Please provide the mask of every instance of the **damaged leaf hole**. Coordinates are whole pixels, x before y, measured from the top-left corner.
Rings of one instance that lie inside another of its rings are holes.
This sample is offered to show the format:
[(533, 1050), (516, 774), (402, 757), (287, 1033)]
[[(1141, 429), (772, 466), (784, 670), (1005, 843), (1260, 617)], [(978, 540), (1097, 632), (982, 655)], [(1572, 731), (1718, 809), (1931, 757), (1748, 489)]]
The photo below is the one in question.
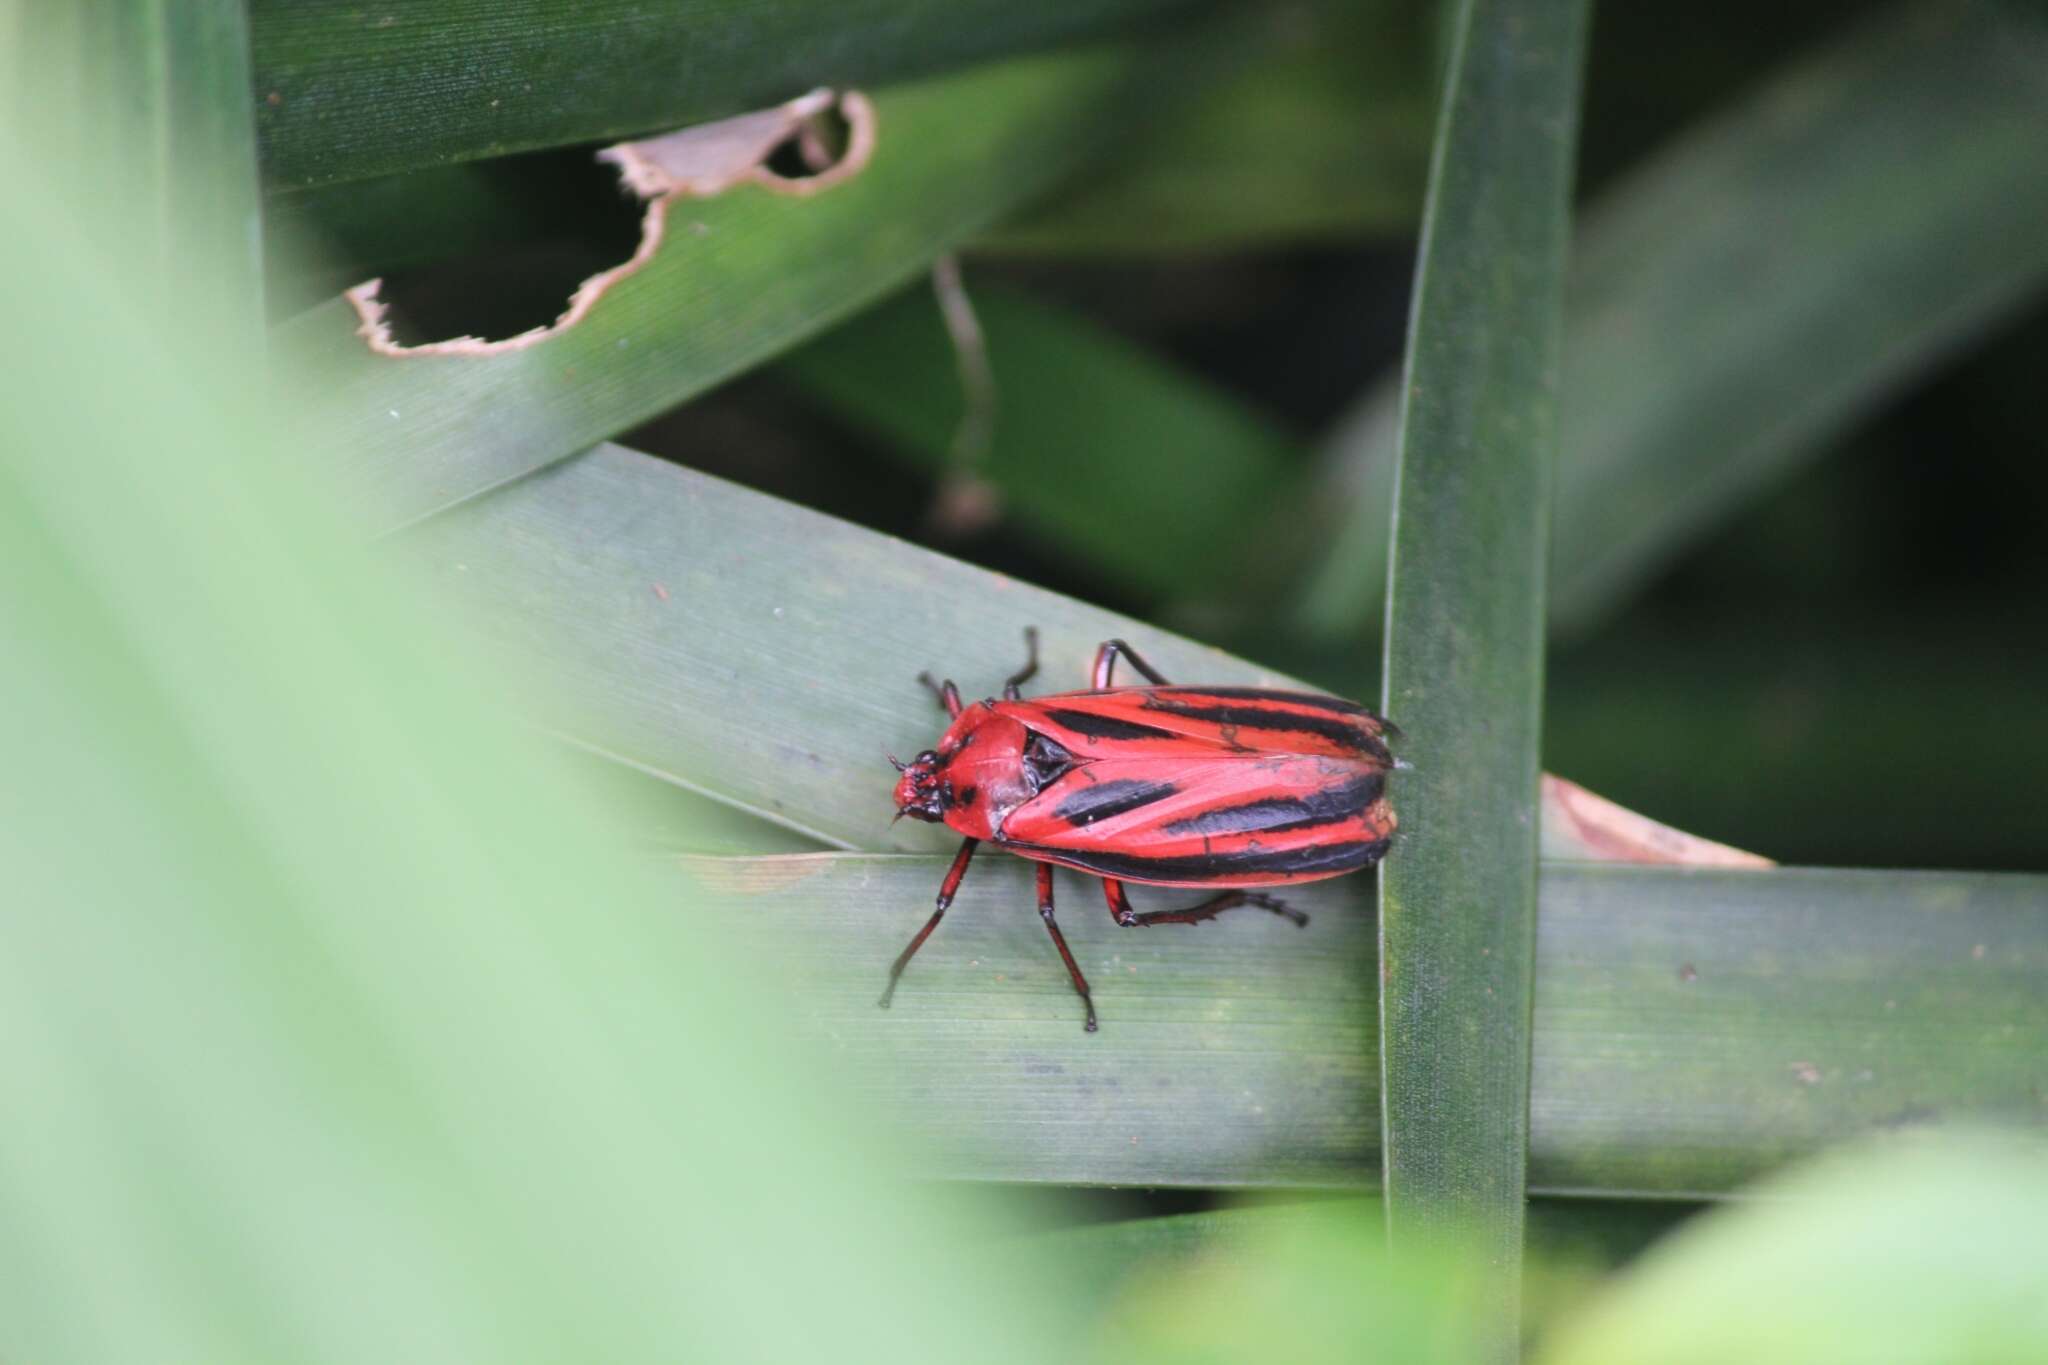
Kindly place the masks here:
[(677, 201), (715, 197), (742, 185), (800, 198), (832, 187), (860, 172), (873, 152), (875, 120), (872, 105), (860, 93), (819, 90), (770, 109), (594, 150), (587, 147), (504, 158), (487, 168), (515, 225), (488, 251), (423, 267), (395, 270), (344, 292), (359, 317), (358, 332), (375, 352), (396, 356), (431, 354), (479, 356), (529, 347), (581, 322), (612, 286), (647, 265), (670, 235), (687, 238), (684, 213), (668, 222)]
[(785, 181), (804, 181), (823, 175), (844, 162), (852, 146), (853, 129), (839, 102), (835, 101), (802, 119), (795, 131), (774, 146), (761, 163), (767, 172)]
[(631, 257), (641, 236), (643, 205), (621, 185), (616, 171), (596, 158), (597, 147), (583, 146), (500, 158), (483, 167), (488, 197), (505, 208), (499, 220), (506, 235), (459, 257), (386, 271), (377, 294), (392, 341), (408, 348), (463, 335), (496, 342), (554, 323), (582, 281)]

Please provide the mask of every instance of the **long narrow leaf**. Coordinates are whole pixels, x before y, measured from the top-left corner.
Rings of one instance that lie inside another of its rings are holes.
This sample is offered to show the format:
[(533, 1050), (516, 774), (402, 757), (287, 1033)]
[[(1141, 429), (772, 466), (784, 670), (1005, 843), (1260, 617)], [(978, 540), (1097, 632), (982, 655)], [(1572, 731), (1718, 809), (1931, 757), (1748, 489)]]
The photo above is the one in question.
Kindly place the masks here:
[[(1023, 627), (1040, 627), (1046, 664), (1034, 686), (1050, 691), (1079, 685), (1098, 642), (1127, 636), (1172, 677), (1210, 682), (1287, 684), (1274, 672), (1077, 602), (617, 446), (606, 446), (415, 527), (404, 537), (460, 602), (459, 613), (487, 633), (519, 641), (545, 673), (507, 678), (507, 697), (588, 748), (842, 848), (939, 850), (947, 841), (914, 822), (891, 823), (893, 774), (883, 752), (912, 753), (936, 739), (942, 715), (914, 675), (927, 668), (955, 677), (969, 694), (989, 692), (1021, 662)], [(1616, 829), (1587, 826), (1582, 806), (1548, 806), (1543, 830), (1547, 856), (1614, 859)], [(1687, 836), (1664, 830), (1653, 842), (1683, 844)], [(1695, 853), (1722, 860), (1732, 851), (1707, 847)]]
[(816, 86), (896, 80), (1085, 36), (1174, 8), (1174, 0), (1099, 0), (1044, 6), (892, 0), (773, 0), (740, 6), (704, 0), (390, 0), (367, 10), (353, 0), (254, 0), (251, 9), (264, 162), (274, 184), (301, 185), (360, 178), (539, 147), (596, 141), (721, 117), (774, 103)]
[[(1691, 133), (1611, 191), (1585, 215), (1568, 302), (1564, 428), (1556, 480), (1553, 622), (1583, 629), (1728, 515), (1824, 450), (1846, 427), (1943, 356), (1979, 337), (2048, 281), (2048, 137), (2048, 25), (2028, 7), (1964, 2), (1897, 6), (1771, 80), (1738, 108)], [(1304, 630), (1350, 636), (1376, 616), (1383, 595), (1393, 391), (1372, 396), (1334, 437), (1323, 483), (1303, 505), (1345, 509), (1296, 617)]]
[(400, 539), (456, 594), (464, 616), (491, 635), (517, 641), (546, 666), (546, 676), (508, 678), (509, 696), (577, 742), (844, 848), (940, 850), (949, 841), (916, 822), (895, 822), (888, 751), (908, 756), (937, 739), (944, 716), (915, 676), (926, 668), (957, 679), (968, 695), (987, 695), (1023, 661), (1025, 626), (1040, 630), (1045, 689), (1081, 686), (1095, 645), (1112, 635), (1129, 635), (1169, 676), (1274, 683), (1278, 675), (1073, 601), (622, 448), (606, 446), (421, 524)]
[(1544, 593), (1558, 344), (1586, 6), (1577, 0), (1522, 5), (1469, 0), (1460, 8), (1424, 221), (1406, 365), (1383, 683), (1386, 710), (1408, 734), (1403, 753), (1416, 767), (1396, 783), (1404, 829), (1380, 879), (1381, 1040), (1386, 1214), (1396, 1249), (1445, 1231), (1471, 1241), (1499, 1275), (1498, 1353), (1514, 1354), (1528, 1137), (1530, 1025), (1534, 972)]
[[(66, 188), (79, 196), (78, 225), (107, 248), (104, 258), (134, 294), (165, 310), (182, 309), (183, 324), (197, 331), (206, 324), (191, 309), (224, 319), (254, 356), (262, 320), (262, 274), (254, 124), (249, 92), (250, 40), (243, 0), (78, 0), (74, 3), (21, 5), (19, 19), (0, 11), (11, 32), (0, 50), (0, 112), (24, 146), (39, 147), (50, 165), (89, 169)], [(205, 271), (204, 287), (186, 288), (194, 271)]]
[[(775, 1026), (774, 994), (667, 912), (673, 895), (599, 830), (599, 813), (515, 726), (475, 704), (475, 676), (399, 597), (394, 582), (314, 499), (251, 396), (239, 338), (221, 344), (203, 309), (175, 331), (121, 280), (48, 180), (106, 164), (34, 165), (0, 127), (0, 182), (21, 193), (8, 222), (34, 268), (0, 271), (0, 363), (14, 384), (0, 414), (0, 743), (8, 773), (0, 792), (0, 1063), (9, 1111), (0, 1136), (0, 1357), (25, 1361), (821, 1360), (1043, 1360), (1032, 1311), (1010, 1287), (970, 1279), (933, 1193), (872, 1178), (879, 1143)], [(925, 1295), (915, 1341), (904, 1340), (900, 1305)]]
[[(713, 893), (701, 911), (802, 982), (803, 1030), (829, 1040), (870, 1100), (926, 1139), (903, 1159), (921, 1174), (991, 1180), (1189, 1186), (1372, 1186), (1379, 1183), (1375, 941), (1370, 881), (1356, 877), (1299, 889), (1294, 899), (1313, 916), (1305, 930), (1262, 916), (1141, 930), (1116, 927), (1091, 881), (1059, 874), (1058, 919), (1094, 990), (1102, 1031), (1085, 1035), (1072, 991), (1037, 916), (1028, 868), (994, 854), (977, 861), (944, 924), (914, 961), (889, 1011), (874, 1008), (892, 957), (928, 914), (945, 858), (831, 854), (803, 857), (686, 860)], [(1799, 869), (1729, 872), (1545, 864), (1541, 877), (1529, 1181), (1539, 1191), (1677, 1196), (1722, 1194), (1800, 1154), (1859, 1133), (2010, 1122), (2048, 1141), (2038, 1095), (2048, 1076), (2048, 876)], [(1169, 905), (1188, 893), (1139, 890), (1145, 905)]]

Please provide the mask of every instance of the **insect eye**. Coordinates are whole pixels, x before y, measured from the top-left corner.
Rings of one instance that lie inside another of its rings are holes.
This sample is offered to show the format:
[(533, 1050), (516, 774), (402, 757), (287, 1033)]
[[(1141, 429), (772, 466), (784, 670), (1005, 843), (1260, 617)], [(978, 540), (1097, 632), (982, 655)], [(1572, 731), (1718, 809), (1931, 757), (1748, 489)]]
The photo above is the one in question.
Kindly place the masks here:
[(914, 763), (919, 765), (930, 766), (936, 765), (938, 761), (938, 754), (932, 750), (925, 750), (916, 756)]

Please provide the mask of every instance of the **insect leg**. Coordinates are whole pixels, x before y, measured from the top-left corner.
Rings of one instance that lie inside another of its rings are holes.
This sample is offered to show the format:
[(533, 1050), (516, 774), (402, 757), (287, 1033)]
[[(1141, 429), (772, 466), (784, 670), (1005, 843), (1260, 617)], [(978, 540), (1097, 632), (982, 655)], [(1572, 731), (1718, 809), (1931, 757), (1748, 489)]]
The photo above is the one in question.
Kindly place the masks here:
[(971, 837), (964, 840), (945, 877), (936, 898), (936, 908), (929, 919), (895, 960), (890, 972), (887, 986), (878, 1003), (883, 1008), (889, 1007), (900, 978), (911, 959), (942, 920), (956, 893), (979, 841)]
[(939, 703), (947, 712), (950, 717), (957, 718), (962, 710), (961, 698), (955, 683), (949, 679), (942, 684), (936, 681), (929, 672), (921, 672), (916, 680), (932, 691)]
[(1147, 927), (1158, 924), (1177, 923), (1198, 923), (1213, 919), (1225, 911), (1244, 906), (1262, 908), (1288, 919), (1299, 927), (1308, 924), (1308, 916), (1275, 897), (1246, 890), (1225, 891), (1185, 909), (1136, 913), (1121, 882), (1103, 879), (1112, 917), (1122, 927)]
[(1036, 865), (1039, 911), (1051, 937), (1070, 974), (1074, 987), (1083, 1000), (1086, 1013), (1084, 1029), (1089, 1032), (1097, 1031), (1097, 1021), (1089, 986), (1055, 921), (1053, 898), (1053, 865), (1041, 862)]
[(1121, 927), (1133, 927), (1137, 922), (1137, 915), (1130, 902), (1122, 882), (1111, 878), (1103, 878), (1102, 883), (1109, 910), (1113, 920)]
[(1135, 670), (1153, 684), (1163, 686), (1170, 685), (1164, 677), (1122, 640), (1113, 639), (1100, 644), (1091, 673), (1091, 686), (1099, 690), (1111, 687), (1115, 664), (1119, 657), (1126, 659)]
[(1038, 633), (1035, 627), (1028, 626), (1023, 630), (1028, 652), (1027, 662), (1020, 670), (1005, 680), (1003, 695), (1006, 700), (1021, 700), (1021, 686), (1035, 675), (1039, 668), (1038, 649)]

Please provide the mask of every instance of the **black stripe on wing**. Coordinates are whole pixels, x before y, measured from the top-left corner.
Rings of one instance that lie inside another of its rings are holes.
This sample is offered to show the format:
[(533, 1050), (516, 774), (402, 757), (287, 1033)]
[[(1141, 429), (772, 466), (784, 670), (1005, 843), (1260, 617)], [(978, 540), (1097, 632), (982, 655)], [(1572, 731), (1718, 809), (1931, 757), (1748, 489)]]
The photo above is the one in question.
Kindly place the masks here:
[(1184, 736), (1174, 731), (1089, 711), (1045, 706), (1040, 710), (1047, 719), (1072, 732), (1090, 737), (1111, 740), (1183, 740)]
[(1386, 759), (1386, 747), (1357, 724), (1334, 718), (1276, 710), (1254, 705), (1208, 705), (1180, 701), (1170, 696), (1154, 695), (1142, 702), (1143, 709), (1233, 728), (1240, 734), (1246, 732), (1315, 734), (1340, 747)]
[(1053, 808), (1053, 817), (1072, 826), (1084, 826), (1137, 809), (1178, 793), (1180, 789), (1171, 782), (1150, 782), (1133, 779), (1112, 779), (1087, 785), (1068, 795)]
[(1384, 773), (1368, 772), (1328, 788), (1304, 795), (1266, 797), (1232, 805), (1211, 807), (1165, 824), (1162, 829), (1169, 834), (1210, 836), (1288, 832), (1356, 819), (1384, 791)]

